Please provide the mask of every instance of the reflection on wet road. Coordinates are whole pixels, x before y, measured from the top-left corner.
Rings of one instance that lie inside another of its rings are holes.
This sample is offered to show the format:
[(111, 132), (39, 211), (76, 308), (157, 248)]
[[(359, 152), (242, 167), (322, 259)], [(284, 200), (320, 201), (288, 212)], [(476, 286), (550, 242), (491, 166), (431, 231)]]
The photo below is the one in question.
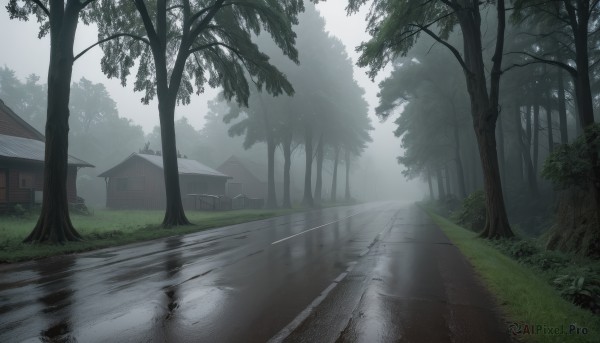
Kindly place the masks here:
[(376, 342), (403, 339), (416, 342), (459, 341), (473, 337), (490, 341), (486, 335), (492, 332), (497, 341), (503, 341), (496, 318), (490, 310), (491, 304), (466, 263), (447, 239), (417, 208), (401, 207), (395, 203), (372, 203), (359, 205), (318, 210), (227, 227), (194, 234), (76, 255), (66, 256), (19, 264), (0, 266), (0, 342), (45, 341), (113, 342), (130, 341), (207, 342), (326, 341)]

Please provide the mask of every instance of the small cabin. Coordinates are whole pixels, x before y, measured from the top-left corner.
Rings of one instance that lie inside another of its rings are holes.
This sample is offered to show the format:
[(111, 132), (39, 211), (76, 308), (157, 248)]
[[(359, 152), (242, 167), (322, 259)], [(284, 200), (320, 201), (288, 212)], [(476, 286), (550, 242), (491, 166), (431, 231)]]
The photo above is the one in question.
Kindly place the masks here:
[[(41, 203), (44, 179), (45, 137), (21, 118), (0, 100), (0, 212), (6, 212), (18, 204), (28, 208), (36, 203)], [(78, 203), (76, 184), (77, 172), (79, 168), (94, 166), (72, 156), (68, 156), (67, 196), (70, 203)]]
[[(217, 169), (219, 171), (232, 177), (227, 183), (226, 195), (232, 198), (238, 195), (242, 194), (252, 198), (258, 198), (265, 199), (267, 195), (267, 182), (259, 178), (248, 166), (250, 163), (236, 156), (232, 156), (222, 163)], [(266, 170), (264, 173), (258, 173), (261, 174), (266, 174)]]
[[(107, 208), (114, 209), (141, 209), (154, 210), (166, 208), (165, 186), (163, 172), (163, 157), (158, 155), (134, 153), (112, 168), (98, 175), (105, 179), (107, 195)], [(219, 196), (225, 195), (225, 184), (230, 177), (197, 161), (184, 158), (178, 158), (179, 180), (183, 205), (185, 209), (195, 209), (196, 196), (200, 194)]]

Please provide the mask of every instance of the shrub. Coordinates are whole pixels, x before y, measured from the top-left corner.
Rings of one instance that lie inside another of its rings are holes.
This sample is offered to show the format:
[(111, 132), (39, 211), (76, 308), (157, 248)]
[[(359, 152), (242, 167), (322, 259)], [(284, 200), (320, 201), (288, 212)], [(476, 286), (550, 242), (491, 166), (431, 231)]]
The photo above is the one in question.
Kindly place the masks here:
[(528, 265), (530, 265), (542, 271), (546, 271), (551, 270), (556, 271), (565, 268), (569, 265), (569, 259), (562, 254), (558, 252), (554, 251), (540, 251), (539, 253), (529, 256), (523, 259), (522, 262)]
[(600, 279), (589, 270), (584, 270), (583, 272), (576, 274), (561, 275), (554, 280), (554, 283), (560, 291), (561, 295), (576, 305), (591, 310), (593, 313), (600, 314)]
[(590, 184), (589, 173), (592, 168), (589, 158), (590, 153), (594, 153), (600, 149), (600, 124), (596, 123), (587, 128), (584, 134), (581, 135), (570, 144), (564, 144), (556, 148), (552, 154), (545, 160), (541, 174), (545, 178), (553, 182), (557, 187), (565, 189), (575, 186), (585, 189)]
[(452, 215), (452, 219), (460, 225), (474, 231), (478, 231), (482, 230), (485, 224), (486, 217), (485, 198), (485, 194), (481, 189), (470, 194), (463, 202), (460, 210)]
[(532, 243), (528, 240), (520, 240), (513, 244), (509, 250), (509, 254), (514, 258), (518, 260), (528, 257), (538, 253), (539, 249)]

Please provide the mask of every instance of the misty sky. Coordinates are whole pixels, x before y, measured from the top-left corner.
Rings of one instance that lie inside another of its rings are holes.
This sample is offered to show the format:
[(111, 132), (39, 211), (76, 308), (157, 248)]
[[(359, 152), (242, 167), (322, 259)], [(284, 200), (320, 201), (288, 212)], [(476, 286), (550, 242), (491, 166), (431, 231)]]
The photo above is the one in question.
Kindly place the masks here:
[[(390, 73), (390, 67), (381, 73), (373, 83), (365, 74), (365, 70), (354, 66), (354, 77), (366, 92), (365, 96), (370, 106), (369, 113), (375, 130), (371, 134), (374, 141), (370, 145), (361, 158), (361, 168), (355, 172), (364, 174), (364, 185), (356, 185), (355, 189), (370, 193), (370, 198), (389, 198), (399, 195), (413, 200), (421, 198), (422, 185), (418, 182), (407, 183), (401, 174), (402, 167), (396, 163), (396, 158), (400, 153), (400, 140), (392, 135), (394, 118), (390, 118), (384, 123), (380, 123), (373, 112), (377, 102), (378, 83)], [(27, 22), (10, 20), (5, 8), (8, 0), (0, 0), (0, 41), (5, 48), (0, 55), (0, 66), (6, 66), (14, 70), (21, 81), (32, 72), (41, 76), (40, 82), (45, 83), (49, 57), (49, 38), (37, 39), (38, 26), (35, 20)], [(100, 69), (101, 49), (95, 48), (77, 60), (74, 66), (72, 82), (78, 81), (82, 76), (96, 83), (102, 82), (117, 104), (120, 115), (132, 119), (135, 124), (141, 125), (147, 134), (158, 124), (158, 113), (156, 99), (148, 105), (141, 104), (142, 93), (133, 92), (134, 70), (128, 81), (127, 87), (122, 87), (119, 80), (106, 78)], [(343, 42), (350, 57), (355, 63), (359, 55), (353, 49), (369, 37), (365, 30), (366, 25), (365, 18), (368, 6), (364, 6), (363, 10), (355, 15), (347, 17), (344, 8), (347, 1), (331, 0), (316, 6), (326, 21), (326, 29)], [(213, 99), (219, 91), (207, 87), (205, 93), (193, 97), (190, 105), (177, 107), (176, 118), (185, 116), (196, 129), (202, 128), (207, 107), (207, 101)], [(79, 24), (75, 46), (75, 54), (97, 41), (97, 35), (95, 27)], [(377, 172), (379, 183), (368, 186), (366, 181), (373, 178)]]

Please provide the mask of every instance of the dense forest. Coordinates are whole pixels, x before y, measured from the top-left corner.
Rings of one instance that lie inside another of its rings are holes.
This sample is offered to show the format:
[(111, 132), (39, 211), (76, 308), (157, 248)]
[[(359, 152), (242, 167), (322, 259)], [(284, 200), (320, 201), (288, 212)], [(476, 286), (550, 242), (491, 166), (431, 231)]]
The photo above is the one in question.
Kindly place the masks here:
[[(460, 214), (462, 200), (472, 207), (462, 211), (481, 211), (479, 223), (472, 228), (478, 231), (489, 225), (482, 217), (498, 204), (489, 200), (490, 191), (503, 199), (511, 227), (498, 237), (511, 237), (515, 231), (522, 236), (546, 236), (547, 248), (571, 251), (593, 257), (600, 257), (600, 230), (598, 206), (598, 154), (600, 141), (598, 137), (598, 10), (596, 2), (557, 1), (540, 4), (530, 1), (515, 1), (513, 6), (500, 17), (499, 5), (482, 4), (475, 19), (481, 26), (479, 43), (482, 48), (482, 74), (488, 73), (489, 92), (498, 91), (497, 100), (491, 92), (487, 101), (498, 101), (481, 117), (473, 111), (480, 106), (472, 78), (477, 78), (468, 64), (469, 44), (477, 43), (476, 38), (468, 37), (460, 17), (458, 21), (463, 32), (454, 30), (455, 22), (435, 21), (423, 26), (426, 16), (432, 16), (406, 4), (388, 10), (390, 15), (401, 7), (414, 9), (415, 13), (405, 13), (397, 18), (385, 18), (407, 29), (413, 36), (400, 40), (403, 44), (396, 48), (382, 45), (382, 33), (372, 30), (373, 40), (363, 44), (363, 57), (374, 73), (387, 58), (393, 66), (392, 74), (380, 84), (378, 115), (383, 118), (395, 116), (396, 132), (404, 150), (397, 160), (406, 167), (405, 177), (420, 178), (428, 184), (429, 198), (438, 200), (448, 213)], [(497, 168), (502, 194), (485, 184), (491, 177), (486, 169), (486, 163), (495, 164), (493, 155), (482, 154), (481, 145), (482, 131), (493, 130), (492, 152), (497, 155)], [(460, 3), (451, 1), (449, 5), (439, 5), (436, 10), (447, 8)], [(503, 39), (503, 47), (498, 45), (499, 37)], [(502, 58), (501, 66), (495, 63)], [(480, 203), (487, 201), (487, 208)]]

